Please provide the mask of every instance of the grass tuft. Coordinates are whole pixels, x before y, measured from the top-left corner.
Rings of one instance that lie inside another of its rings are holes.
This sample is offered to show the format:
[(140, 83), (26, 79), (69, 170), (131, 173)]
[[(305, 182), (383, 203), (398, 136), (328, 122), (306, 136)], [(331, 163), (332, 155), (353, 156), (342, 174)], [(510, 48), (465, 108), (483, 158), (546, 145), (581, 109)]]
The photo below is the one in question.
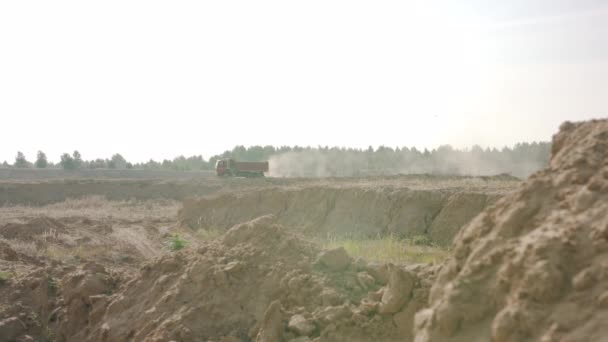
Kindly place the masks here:
[(187, 240), (181, 237), (178, 233), (174, 233), (168, 238), (167, 243), (168, 248), (172, 251), (177, 251), (183, 249), (187, 244)]
[(221, 236), (225, 231), (223, 231), (219, 229), (198, 229), (196, 233), (196, 237), (201, 240), (203, 241), (207, 241), (214, 240)]
[(47, 289), (49, 294), (52, 295), (56, 295), (58, 288), (58, 284), (56, 279), (52, 277), (49, 277), (47, 280)]
[(12, 275), (8, 272), (0, 271), (0, 285), (6, 284), (12, 277)]
[(434, 246), (428, 241), (420, 241), (420, 239), (401, 239), (392, 235), (373, 238), (332, 237), (320, 241), (323, 248), (331, 248), (344, 247), (348, 254), (355, 258), (360, 257), (368, 261), (385, 263), (389, 262), (397, 264), (428, 263), (437, 263), (443, 261), (448, 255), (448, 250), (440, 247)]

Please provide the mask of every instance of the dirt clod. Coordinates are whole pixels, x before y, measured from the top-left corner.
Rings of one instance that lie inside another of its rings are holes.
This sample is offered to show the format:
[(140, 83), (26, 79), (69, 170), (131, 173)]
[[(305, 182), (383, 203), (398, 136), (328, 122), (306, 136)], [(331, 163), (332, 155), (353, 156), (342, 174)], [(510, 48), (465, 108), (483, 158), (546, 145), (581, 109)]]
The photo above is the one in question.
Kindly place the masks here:
[(15, 317), (10, 317), (0, 321), (0, 336), (2, 336), (3, 340), (9, 341), (14, 340), (18, 337), (26, 332), (26, 326), (19, 318)]
[(335, 271), (340, 271), (346, 269), (351, 263), (351, 259), (343, 247), (337, 248), (321, 252), (321, 253), (318, 257), (318, 263), (326, 267), (330, 270)]
[(410, 272), (388, 263), (389, 280), (387, 289), (384, 291), (379, 308), (379, 313), (384, 314), (393, 314), (398, 312), (409, 299), (414, 286), (415, 278)]
[(303, 316), (298, 314), (291, 317), (288, 324), (288, 328), (292, 331), (298, 335), (308, 336), (312, 334), (316, 327), (308, 320)]

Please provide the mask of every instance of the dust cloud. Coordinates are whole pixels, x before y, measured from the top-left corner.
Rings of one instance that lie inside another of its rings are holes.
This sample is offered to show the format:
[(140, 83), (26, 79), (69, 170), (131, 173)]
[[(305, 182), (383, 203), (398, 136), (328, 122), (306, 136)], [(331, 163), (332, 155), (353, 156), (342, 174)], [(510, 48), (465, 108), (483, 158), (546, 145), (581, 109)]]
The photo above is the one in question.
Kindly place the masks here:
[(335, 177), (413, 174), (460, 175), (485, 176), (504, 174), (509, 174), (516, 177), (525, 178), (548, 165), (550, 145), (542, 143), (521, 145), (513, 149), (493, 150), (477, 148), (465, 151), (455, 150), (449, 147), (441, 147), (436, 150), (420, 152), (415, 149), (368, 151), (347, 151), (339, 149), (317, 149), (301, 151), (292, 151), (276, 155), (270, 157), (270, 166), (269, 175), (273, 177)]

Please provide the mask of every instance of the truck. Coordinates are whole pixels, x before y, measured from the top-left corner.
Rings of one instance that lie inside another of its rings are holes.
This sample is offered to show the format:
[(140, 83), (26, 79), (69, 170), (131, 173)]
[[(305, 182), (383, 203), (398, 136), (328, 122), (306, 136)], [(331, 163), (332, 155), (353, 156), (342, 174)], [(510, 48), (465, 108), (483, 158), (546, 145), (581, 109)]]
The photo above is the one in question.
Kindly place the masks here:
[(268, 161), (258, 162), (243, 162), (237, 161), (233, 159), (221, 159), (216, 162), (216, 172), (217, 176), (240, 177), (264, 177), (264, 173), (269, 171), (269, 165)]

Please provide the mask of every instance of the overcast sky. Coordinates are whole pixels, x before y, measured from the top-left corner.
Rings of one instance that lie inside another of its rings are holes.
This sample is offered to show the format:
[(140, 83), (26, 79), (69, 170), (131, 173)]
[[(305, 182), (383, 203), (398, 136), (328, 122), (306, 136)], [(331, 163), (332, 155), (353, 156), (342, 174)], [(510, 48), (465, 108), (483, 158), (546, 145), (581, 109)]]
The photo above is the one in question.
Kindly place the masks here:
[(119, 151), (130, 161), (170, 158), (180, 154), (211, 156), (237, 145), (318, 145), (364, 147), (371, 145), (434, 147), (443, 144), (465, 147), (475, 144), (500, 147), (522, 141), (549, 140), (562, 121), (604, 117), (608, 115), (608, 5), (598, 0), (336, 1), (332, 0), (278, 1), (84, 1), (1, 1), (0, 9), (0, 160), (12, 162), (18, 149), (33, 161), (37, 150), (43, 150), (56, 162), (60, 153), (79, 150), (85, 159), (106, 158)]

